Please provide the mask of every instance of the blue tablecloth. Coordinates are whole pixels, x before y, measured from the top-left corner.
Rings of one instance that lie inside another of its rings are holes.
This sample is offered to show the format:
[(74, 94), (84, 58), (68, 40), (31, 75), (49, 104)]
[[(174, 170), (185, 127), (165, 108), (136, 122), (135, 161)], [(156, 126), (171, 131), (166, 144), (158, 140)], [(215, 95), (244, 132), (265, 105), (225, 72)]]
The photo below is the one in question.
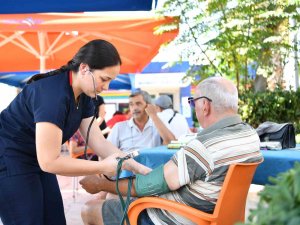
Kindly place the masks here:
[[(154, 168), (158, 167), (160, 165), (165, 163), (170, 160), (170, 159), (173, 155), (178, 149), (169, 149), (165, 146), (158, 146), (158, 147), (146, 149), (140, 149), (139, 151), (139, 155), (134, 158), (134, 159), (142, 164), (147, 166), (153, 169)], [(120, 173), (120, 178), (132, 176), (133, 174), (129, 171), (122, 171), (121, 175)]]
[(295, 162), (300, 162), (300, 145), (297, 145), (295, 149), (285, 149), (276, 151), (266, 150), (262, 150), (262, 151), (264, 158), (264, 162), (258, 166), (254, 177), (252, 183), (257, 184), (264, 185), (268, 183), (269, 183), (268, 179), (271, 175), (271, 177), (275, 177), (280, 173), (284, 172), (292, 168), (293, 167)]
[[(264, 161), (257, 169), (252, 182), (253, 184), (257, 184), (264, 185), (268, 183), (268, 177), (271, 176), (275, 177), (279, 173), (284, 172), (292, 168), (295, 162), (298, 161), (300, 162), (300, 145), (296, 145), (298, 150), (286, 149), (278, 151), (262, 150), (263, 155), (264, 157)], [(165, 146), (159, 146), (159, 147), (148, 149), (144, 149), (140, 150), (140, 154), (134, 158), (139, 162), (151, 168), (154, 168), (168, 161), (178, 149), (169, 149)], [(131, 175), (129, 174), (131, 173), (127, 171), (121, 175), (122, 177)]]

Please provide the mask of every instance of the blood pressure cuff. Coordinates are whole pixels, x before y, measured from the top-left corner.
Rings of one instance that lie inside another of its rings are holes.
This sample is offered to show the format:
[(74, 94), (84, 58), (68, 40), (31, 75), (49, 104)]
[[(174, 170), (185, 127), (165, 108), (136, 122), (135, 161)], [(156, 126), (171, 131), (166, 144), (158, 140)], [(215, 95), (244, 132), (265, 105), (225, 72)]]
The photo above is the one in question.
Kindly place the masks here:
[(170, 190), (167, 184), (164, 176), (164, 172), (163, 165), (160, 166), (156, 168), (146, 175), (142, 175), (138, 174), (136, 176), (135, 183), (135, 187), (136, 193), (138, 197), (154, 195), (158, 195), (170, 192)]

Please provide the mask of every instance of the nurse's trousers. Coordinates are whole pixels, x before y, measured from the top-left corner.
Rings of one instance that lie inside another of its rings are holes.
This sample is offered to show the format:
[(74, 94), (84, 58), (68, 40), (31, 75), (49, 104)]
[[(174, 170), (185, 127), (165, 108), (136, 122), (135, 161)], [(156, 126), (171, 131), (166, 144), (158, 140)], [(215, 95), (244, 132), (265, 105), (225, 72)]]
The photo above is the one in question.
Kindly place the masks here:
[(3, 171), (0, 171), (0, 217), (4, 225), (66, 225), (66, 219), (65, 219), (63, 203), (57, 180), (56, 175), (43, 172), (32, 173), (12, 176), (7, 176), (3, 174)]

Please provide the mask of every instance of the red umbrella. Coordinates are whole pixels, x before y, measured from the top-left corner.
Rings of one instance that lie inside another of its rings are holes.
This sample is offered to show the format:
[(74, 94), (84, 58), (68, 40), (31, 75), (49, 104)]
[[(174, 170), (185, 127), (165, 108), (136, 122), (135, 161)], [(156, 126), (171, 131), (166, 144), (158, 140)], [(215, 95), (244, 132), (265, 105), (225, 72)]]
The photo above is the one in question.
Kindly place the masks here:
[(178, 33), (177, 29), (168, 32), (160, 35), (154, 35), (154, 29), (163, 24), (172, 22), (175, 18), (165, 17), (141, 16), (128, 15), (114, 16), (107, 13), (99, 16), (80, 14), (75, 13), (73, 14), (28, 14), (0, 15), (0, 72), (17, 71), (26, 71), (55, 69), (67, 63), (82, 45), (93, 39), (104, 39), (114, 44), (118, 50), (121, 56), (123, 64), (121, 68), (121, 73), (133, 73), (140, 72), (151, 60), (158, 52), (159, 47), (164, 43), (173, 40)]

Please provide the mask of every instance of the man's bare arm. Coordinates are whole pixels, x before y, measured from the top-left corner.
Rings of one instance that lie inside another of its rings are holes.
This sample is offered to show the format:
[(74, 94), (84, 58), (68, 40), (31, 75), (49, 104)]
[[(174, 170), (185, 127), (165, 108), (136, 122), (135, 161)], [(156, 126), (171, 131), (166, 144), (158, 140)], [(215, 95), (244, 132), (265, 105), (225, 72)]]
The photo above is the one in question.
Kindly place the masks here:
[(163, 140), (163, 144), (165, 145), (169, 144), (172, 140), (176, 140), (176, 138), (174, 134), (168, 129), (158, 116), (157, 113), (156, 108), (154, 105), (148, 104), (146, 109), (145, 109), (147, 113), (152, 120), (161, 137)]
[[(84, 178), (80, 181), (80, 183), (85, 190), (90, 193), (93, 194), (97, 193), (101, 191), (104, 191), (112, 193), (117, 194), (116, 189), (116, 182), (107, 180), (104, 176), (101, 176), (96, 175), (92, 176), (88, 176)], [(172, 191), (176, 190), (180, 188), (179, 180), (178, 171), (176, 164), (172, 161), (171, 160), (165, 164), (164, 167), (164, 176), (167, 184), (170, 190)], [(119, 181), (119, 186), (120, 194), (123, 195), (127, 195), (128, 185), (128, 179), (124, 179)], [(135, 179), (133, 179), (133, 181), (131, 190), (131, 194), (132, 198), (137, 196), (135, 188)]]

